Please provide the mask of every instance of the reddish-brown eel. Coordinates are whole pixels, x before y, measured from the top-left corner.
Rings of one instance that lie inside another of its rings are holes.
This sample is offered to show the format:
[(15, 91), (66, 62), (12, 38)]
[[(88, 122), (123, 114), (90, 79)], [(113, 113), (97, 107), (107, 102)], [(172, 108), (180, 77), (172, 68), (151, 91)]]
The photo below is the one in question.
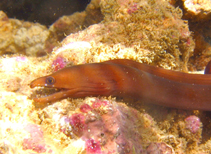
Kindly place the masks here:
[(123, 59), (117, 59), (115, 60), (110, 60), (105, 62), (80, 65), (64, 68), (50, 75), (39, 78), (31, 82), (30, 87), (33, 88), (38, 86), (43, 87), (48, 87), (62, 89), (58, 92), (45, 97), (34, 98), (34, 102), (43, 103), (52, 102), (69, 97), (74, 98), (82, 98), (88, 96), (114, 96), (126, 98), (132, 98), (141, 100), (143, 102), (147, 102), (170, 107), (185, 109), (211, 110), (211, 74), (191, 74), (168, 70), (139, 63), (131, 60)]

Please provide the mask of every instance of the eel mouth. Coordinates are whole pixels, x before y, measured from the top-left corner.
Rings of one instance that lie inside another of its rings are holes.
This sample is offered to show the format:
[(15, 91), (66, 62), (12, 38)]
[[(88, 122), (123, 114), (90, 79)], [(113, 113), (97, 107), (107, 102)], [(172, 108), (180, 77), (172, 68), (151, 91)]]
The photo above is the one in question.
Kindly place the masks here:
[(35, 88), (32, 93), (30, 97), (32, 99), (37, 100), (46, 98), (46, 99), (50, 98), (54, 98), (56, 101), (57, 95), (61, 95), (61, 94), (65, 95), (65, 93), (66, 93), (70, 90), (68, 89), (63, 88), (59, 88), (43, 87), (35, 87)]

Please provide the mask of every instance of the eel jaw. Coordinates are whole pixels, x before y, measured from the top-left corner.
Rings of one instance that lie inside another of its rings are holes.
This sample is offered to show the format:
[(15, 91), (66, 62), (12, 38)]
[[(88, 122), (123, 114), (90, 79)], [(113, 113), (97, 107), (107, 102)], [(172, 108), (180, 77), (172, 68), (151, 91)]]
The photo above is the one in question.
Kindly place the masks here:
[(67, 98), (71, 92), (75, 90), (70, 89), (58, 88), (40, 87), (37, 87), (31, 96), (34, 101), (38, 103), (43, 103), (54, 102), (59, 100), (63, 98)]

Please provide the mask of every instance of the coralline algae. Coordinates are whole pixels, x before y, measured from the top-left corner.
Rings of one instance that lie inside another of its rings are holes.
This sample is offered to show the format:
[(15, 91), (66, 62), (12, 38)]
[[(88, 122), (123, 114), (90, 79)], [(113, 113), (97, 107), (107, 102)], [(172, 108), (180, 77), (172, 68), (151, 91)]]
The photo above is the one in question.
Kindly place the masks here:
[(201, 123), (200, 124), (200, 119), (196, 116), (190, 116), (185, 119), (186, 124), (186, 128), (188, 129), (193, 133), (195, 133), (199, 130)]
[[(85, 141), (85, 149), (88, 154), (100, 153), (140, 153), (143, 151), (142, 144), (142, 138), (139, 132), (140, 128), (138, 122), (139, 113), (135, 110), (119, 104), (106, 100), (95, 99), (89, 103), (91, 104), (83, 104), (79, 107), (79, 111), (78, 111), (67, 118), (66, 116), (65, 119), (66, 124), (61, 127), (62, 132), (69, 136), (76, 136), (80, 138)], [(71, 132), (65, 129), (69, 130), (71, 126)]]
[(57, 57), (53, 62), (52, 66), (54, 71), (56, 72), (57, 71), (60, 69), (64, 68), (67, 64), (65, 61), (66, 60), (62, 57)]
[(102, 154), (101, 146), (99, 141), (95, 141), (95, 140), (91, 138), (92, 139), (87, 139), (85, 145), (85, 149), (87, 153), (88, 154), (97, 154), (95, 153), (99, 154)]
[(31, 135), (27, 138), (24, 138), (23, 143), (23, 150), (27, 150), (29, 149), (34, 151), (38, 153), (42, 153), (44, 152), (48, 153), (52, 153), (52, 151), (53, 150), (49, 149), (49, 146), (45, 144), (45, 142), (43, 136), (43, 132), (40, 127), (40, 126), (33, 124), (27, 124), (26, 126), (25, 124), (24, 130), (25, 130)]

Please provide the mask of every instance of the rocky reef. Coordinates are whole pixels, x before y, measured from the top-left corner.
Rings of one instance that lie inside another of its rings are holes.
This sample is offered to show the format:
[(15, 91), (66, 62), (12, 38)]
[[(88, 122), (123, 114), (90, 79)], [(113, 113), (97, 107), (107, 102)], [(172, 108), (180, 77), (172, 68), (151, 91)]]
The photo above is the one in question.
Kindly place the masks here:
[(211, 7), (211, 1), (207, 0), (197, 0), (199, 1), (193, 0), (183, 0), (183, 9), (184, 13), (183, 18), (188, 20), (189, 22), (189, 27), (192, 32), (193, 30), (193, 37), (195, 41), (195, 47), (194, 51), (193, 58), (190, 59), (190, 63), (195, 64), (194, 68), (199, 70), (204, 68), (206, 65), (210, 60), (210, 40), (211, 36), (210, 31), (210, 27)]
[(28, 55), (37, 55), (34, 53), (44, 50), (45, 46), (44, 43), (47, 39), (49, 35), (49, 32), (46, 26), (40, 25), (42, 24), (36, 23), (26, 22), (15, 19), (9, 19), (6, 14), (2, 11), (0, 11), (0, 31), (1, 35), (0, 42), (0, 55), (7, 54), (14, 54), (16, 53)]
[[(109, 97), (89, 97), (82, 99), (75, 99), (69, 98), (40, 106), (30, 98), (35, 94), (40, 94), (36, 88), (33, 92), (28, 85), (33, 79), (49, 74), (65, 67), (80, 64), (105, 61), (111, 59), (131, 59), (139, 62), (174, 70), (187, 71), (193, 69), (203, 68), (204, 64), (200, 63), (204, 58), (196, 55), (196, 49), (200, 48), (196, 33), (189, 30), (193, 21), (183, 19), (182, 8), (175, 7), (178, 1), (148, 0), (92, 0), (85, 11), (68, 16), (63, 16), (48, 28), (40, 24), (8, 18), (4, 12), (0, 11), (0, 55), (0, 97), (1, 101), (0, 106), (0, 153), (29, 153), (34, 154), (39, 153), (64, 154), (68, 153), (107, 154), (115, 153), (142, 154), (173, 153), (184, 154), (200, 153), (207, 154), (211, 152), (210, 130), (211, 126), (209, 113), (196, 110), (190, 111), (169, 108), (145, 103), (138, 100), (125, 100)], [(43, 88), (41, 93), (47, 92)], [(207, 44), (206, 51), (210, 48)], [(195, 63), (201, 64), (195, 67)]]

